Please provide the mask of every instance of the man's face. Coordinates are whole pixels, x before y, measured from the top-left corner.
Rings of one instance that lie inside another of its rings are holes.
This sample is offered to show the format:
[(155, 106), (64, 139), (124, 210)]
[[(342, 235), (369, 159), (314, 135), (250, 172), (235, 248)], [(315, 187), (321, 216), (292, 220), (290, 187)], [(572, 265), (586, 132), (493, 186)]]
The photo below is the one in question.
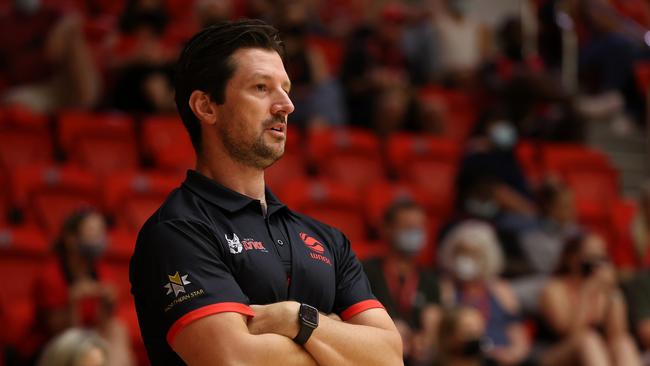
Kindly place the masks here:
[(224, 103), (220, 108), (219, 119), (216, 125), (217, 132), (228, 154), (235, 160), (244, 165), (263, 170), (283, 156), (287, 130), (287, 117), (295, 109), (289, 97), (290, 82), (282, 61), (277, 52), (269, 50), (249, 48), (236, 51), (230, 58), (236, 70), (226, 86)]

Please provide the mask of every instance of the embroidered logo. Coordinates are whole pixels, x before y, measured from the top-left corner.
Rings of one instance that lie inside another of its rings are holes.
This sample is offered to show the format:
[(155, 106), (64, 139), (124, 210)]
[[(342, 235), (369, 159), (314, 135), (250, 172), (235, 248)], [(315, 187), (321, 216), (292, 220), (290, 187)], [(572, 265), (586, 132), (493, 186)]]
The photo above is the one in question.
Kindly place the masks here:
[(324, 248), (322, 244), (318, 241), (312, 237), (303, 232), (299, 233), (299, 235), (307, 247), (313, 251), (321, 254), (324, 253)]
[(170, 282), (163, 286), (167, 289), (166, 295), (169, 295), (173, 293), (175, 297), (178, 297), (179, 293), (187, 293), (184, 286), (192, 283), (187, 280), (188, 275), (180, 275), (178, 271), (173, 275), (168, 275), (169, 280)]
[(237, 254), (242, 252), (243, 248), (243, 247), (238, 237), (234, 232), (233, 234), (233, 238), (229, 239), (227, 235), (224, 235), (228, 243), (229, 249), (232, 254)]
[(320, 261), (327, 264), (331, 266), (332, 265), (330, 259), (324, 255), (325, 249), (323, 245), (319, 241), (305, 233), (301, 232), (299, 235), (301, 239), (304, 243), (310, 250), (309, 255), (312, 259)]
[(230, 252), (233, 254), (238, 254), (244, 251), (256, 250), (267, 253), (267, 251), (262, 242), (259, 241), (252, 238), (245, 238), (240, 240), (237, 234), (233, 233), (233, 238), (229, 239), (227, 235), (225, 235), (229, 248)]

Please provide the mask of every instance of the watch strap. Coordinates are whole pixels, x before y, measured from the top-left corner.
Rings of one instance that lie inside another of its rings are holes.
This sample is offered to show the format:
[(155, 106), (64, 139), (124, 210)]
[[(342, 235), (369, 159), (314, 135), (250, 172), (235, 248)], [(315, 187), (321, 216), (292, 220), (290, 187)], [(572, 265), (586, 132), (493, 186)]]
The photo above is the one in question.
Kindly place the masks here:
[(300, 345), (304, 345), (310, 337), (314, 329), (301, 322), (300, 323), (300, 327), (298, 335), (294, 338), (293, 337), (294, 342)]

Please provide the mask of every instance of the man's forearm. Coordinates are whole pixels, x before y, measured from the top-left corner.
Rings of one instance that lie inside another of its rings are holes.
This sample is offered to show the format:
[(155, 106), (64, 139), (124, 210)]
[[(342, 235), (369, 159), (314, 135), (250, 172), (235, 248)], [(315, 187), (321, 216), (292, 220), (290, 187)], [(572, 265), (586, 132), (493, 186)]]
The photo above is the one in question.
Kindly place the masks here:
[(318, 366), (313, 357), (302, 347), (298, 345), (290, 339), (284, 336), (275, 334), (262, 334), (260, 335), (251, 335), (251, 339), (249, 347), (245, 347), (246, 353), (242, 359), (242, 365), (269, 365), (300, 366)]
[(369, 326), (353, 324), (333, 320), (327, 317), (321, 317), (319, 326), (314, 331), (312, 335), (304, 347), (319, 365), (399, 365), (403, 364), (400, 335), (395, 331)]

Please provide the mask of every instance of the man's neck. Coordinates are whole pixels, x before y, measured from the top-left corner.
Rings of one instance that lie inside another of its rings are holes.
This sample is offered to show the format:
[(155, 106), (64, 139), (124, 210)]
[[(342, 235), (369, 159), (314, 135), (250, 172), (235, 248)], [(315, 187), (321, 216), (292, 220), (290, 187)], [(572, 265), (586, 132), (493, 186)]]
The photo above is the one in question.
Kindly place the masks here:
[[(223, 154), (218, 154), (203, 153), (201, 158), (197, 160), (196, 170), (203, 175), (234, 191), (262, 202), (262, 207), (266, 206), (264, 185), (264, 171), (244, 165), (240, 163), (233, 161), (230, 157)], [(213, 156), (216, 158), (209, 158)]]

